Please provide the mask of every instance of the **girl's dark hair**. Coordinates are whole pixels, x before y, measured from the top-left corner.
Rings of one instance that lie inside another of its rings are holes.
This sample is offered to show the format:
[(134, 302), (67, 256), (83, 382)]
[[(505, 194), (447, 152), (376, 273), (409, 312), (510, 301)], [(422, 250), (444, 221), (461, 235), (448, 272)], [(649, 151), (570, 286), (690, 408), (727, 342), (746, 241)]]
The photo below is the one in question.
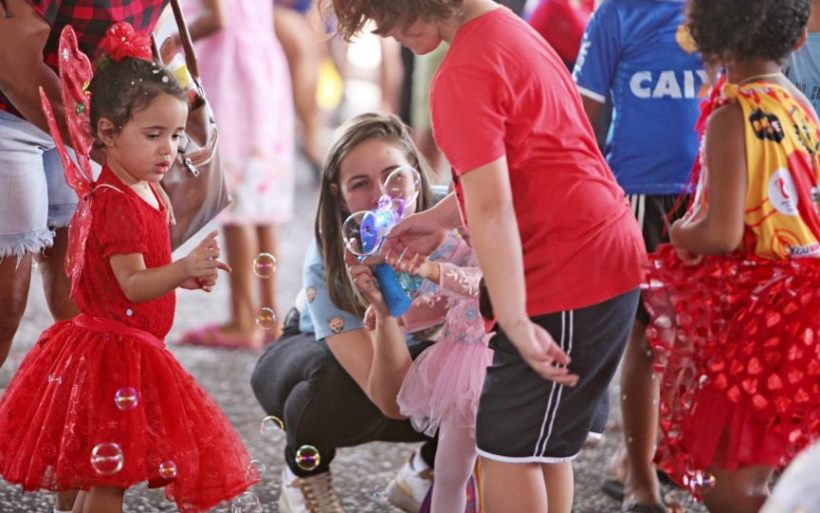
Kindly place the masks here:
[(185, 93), (173, 76), (163, 67), (153, 62), (135, 58), (127, 57), (119, 61), (106, 59), (99, 64), (89, 85), (90, 97), (90, 124), (95, 136), (99, 120), (104, 117), (111, 121), (119, 130), (131, 119), (134, 113), (148, 107), (153, 100), (162, 93), (169, 94), (186, 103)]
[(808, 21), (810, 9), (810, 0), (688, 0), (688, 28), (705, 60), (712, 63), (725, 62), (730, 59), (761, 58), (774, 61), (783, 61), (791, 52), (801, 36)]

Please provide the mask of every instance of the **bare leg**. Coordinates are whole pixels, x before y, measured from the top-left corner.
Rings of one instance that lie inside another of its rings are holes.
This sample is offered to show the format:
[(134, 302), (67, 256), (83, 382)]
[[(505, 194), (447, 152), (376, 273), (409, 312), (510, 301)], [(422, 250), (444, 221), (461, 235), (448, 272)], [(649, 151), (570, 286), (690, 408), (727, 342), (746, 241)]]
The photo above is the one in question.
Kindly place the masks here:
[(710, 468), (709, 470), (715, 477), (715, 486), (703, 494), (704, 503), (711, 513), (757, 513), (769, 496), (768, 482), (773, 472), (772, 467), (760, 466), (752, 466), (730, 471), (720, 468)]
[(96, 486), (90, 489), (84, 502), (84, 506), (83, 513), (122, 513), (123, 499), (125, 490), (121, 488)]
[(660, 490), (653, 462), (657, 436), (659, 388), (657, 379), (653, 379), (652, 357), (645, 334), (645, 327), (640, 321), (635, 321), (627, 346), (621, 371), (621, 400), (624, 436), (626, 445), (627, 471), (624, 487), (624, 504), (641, 503), (652, 505), (661, 504)]
[(252, 262), (257, 253), (256, 234), (253, 227), (241, 225), (228, 225), (224, 227), (225, 244), (225, 251), (227, 262), (232, 268), (229, 279), (231, 290), (231, 307), (232, 317), (230, 322), (221, 328), (224, 338), (229, 341), (234, 339), (238, 346), (248, 346), (259, 348), (262, 344), (262, 338), (256, 326), (257, 307), (254, 298), (254, 278)]
[[(276, 295), (278, 274), (278, 270), (268, 278), (259, 280), (260, 300), (261, 307), (270, 307), (276, 314), (276, 322), (275, 327), (265, 333), (265, 341), (274, 341), (279, 337), (282, 327), (282, 320), (276, 299)], [(278, 231), (276, 224), (260, 225), (256, 226), (256, 232), (258, 243), (259, 252), (269, 253), (278, 259), (277, 247)]]
[(435, 458), (435, 485), (432, 492), (431, 509), (432, 513), (464, 512), (466, 504), (466, 487), (475, 465), (476, 457), (476, 444), (470, 428), (443, 423), (439, 430), (439, 443)]
[(0, 289), (0, 367), (4, 363), (9, 353), (14, 336), (18, 328), (26, 307), (31, 277), (32, 255), (28, 254), (21, 257), (9, 256), (0, 260), (0, 281), (3, 285)]
[(484, 504), (486, 513), (540, 513), (548, 511), (547, 491), (544, 482), (544, 477), (541, 465), (535, 463), (527, 464), (504, 463), (481, 457), (481, 463)]
[(72, 509), (72, 513), (84, 513), (85, 509), (85, 503), (87, 499), (88, 495), (88, 491), (80, 490), (77, 496)]
[(50, 312), (55, 320), (67, 320), (78, 314), (79, 310), (70, 298), (70, 281), (65, 272), (65, 260), (68, 243), (68, 228), (58, 228), (56, 233), (52, 247), (45, 249), (37, 259), (40, 265), (45, 295)]
[(571, 460), (565, 462), (550, 464), (545, 464), (541, 466), (548, 497), (549, 513), (570, 513), (572, 509), (572, 505), (574, 496), (574, 474)]
[(319, 111), (316, 95), (318, 86), (319, 66), (320, 62), (319, 39), (314, 29), (303, 15), (295, 10), (284, 7), (275, 7), (274, 26), (278, 38), (286, 55), (290, 69), (295, 110), (302, 127), (302, 150), (312, 164), (322, 165), (323, 157), (318, 135)]
[[(73, 510), (76, 504), (78, 494), (78, 490), (68, 490), (70, 491), (58, 492), (56, 496), (56, 509), (63, 511), (68, 511)], [(82, 509), (78, 510), (82, 512)]]

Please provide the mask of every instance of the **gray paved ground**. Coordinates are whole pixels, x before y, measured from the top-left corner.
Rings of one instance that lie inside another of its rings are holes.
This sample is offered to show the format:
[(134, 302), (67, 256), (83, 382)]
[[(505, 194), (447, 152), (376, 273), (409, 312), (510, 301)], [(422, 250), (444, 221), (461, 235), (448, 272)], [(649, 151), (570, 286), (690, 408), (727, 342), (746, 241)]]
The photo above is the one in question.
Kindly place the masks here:
[[(283, 465), (282, 444), (263, 440), (259, 432), (259, 425), (264, 415), (254, 398), (248, 382), (257, 355), (247, 352), (171, 347), (173, 353), (213, 396), (224, 410), (242, 436), (252, 456), (264, 464), (263, 481), (253, 491), (260, 499), (265, 513), (275, 512)], [(415, 447), (409, 444), (374, 443), (340, 450), (332, 467), (336, 487), (347, 512), (395, 512), (400, 511), (376, 498), (377, 492), (384, 488)], [(315, 200), (315, 190), (305, 167), (297, 172), (296, 220), (281, 230), (282, 247), (278, 274), (280, 282), (279, 301), (283, 308), (290, 304), (301, 284), (301, 263), (312, 229)], [(608, 513), (618, 511), (618, 504), (600, 493), (600, 483), (607, 475), (606, 466), (620, 435), (616, 421), (617, 411), (612, 411), (613, 420), (602, 444), (584, 451), (576, 463), (576, 500), (575, 513)], [(228, 284), (223, 280), (211, 295), (185, 291), (179, 292), (176, 324), (168, 337), (172, 341), (187, 329), (227, 318)], [(40, 333), (51, 322), (42, 293), (39, 278), (33, 281), (28, 308), (9, 359), (0, 371), (0, 386), (4, 386)], [(0, 481), (0, 513), (33, 512), (51, 512), (51, 496), (39, 493), (23, 494), (18, 489)], [(126, 496), (126, 512), (176, 512), (175, 507), (164, 500), (160, 492), (139, 487), (129, 491)], [(617, 404), (617, 390), (613, 390), (613, 404)], [(698, 507), (689, 511), (704, 511)]]

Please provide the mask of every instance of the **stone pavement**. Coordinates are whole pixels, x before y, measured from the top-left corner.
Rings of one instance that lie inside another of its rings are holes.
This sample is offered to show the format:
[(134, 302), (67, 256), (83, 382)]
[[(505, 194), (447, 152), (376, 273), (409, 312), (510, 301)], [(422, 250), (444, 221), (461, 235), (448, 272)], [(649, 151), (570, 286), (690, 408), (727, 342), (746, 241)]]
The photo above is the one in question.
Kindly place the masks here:
[[(180, 361), (217, 401), (240, 433), (252, 456), (264, 466), (263, 481), (252, 491), (259, 497), (264, 513), (275, 512), (283, 465), (282, 443), (262, 439), (258, 427), (265, 414), (254, 399), (248, 379), (258, 355), (248, 352), (171, 346), (171, 350)], [(332, 467), (335, 485), (347, 512), (399, 512), (394, 507), (378, 499), (378, 492), (384, 489), (414, 448), (412, 444), (371, 443), (363, 446), (339, 450)], [(297, 171), (296, 215), (293, 222), (283, 227), (280, 238), (281, 247), (278, 272), (279, 286), (278, 301), (284, 313), (301, 286), (301, 264), (312, 230), (316, 196), (316, 189), (306, 167), (301, 166)], [(613, 513), (618, 511), (618, 504), (600, 492), (600, 484), (607, 476), (607, 463), (620, 438), (615, 407), (611, 424), (601, 445), (584, 450), (576, 462), (576, 490), (575, 513)], [(171, 342), (186, 329), (227, 319), (228, 297), (227, 280), (222, 280), (212, 294), (187, 291), (179, 291), (176, 322), (168, 338)], [(11, 356), (0, 371), (0, 387), (4, 387), (28, 350), (51, 321), (43, 296), (39, 278), (34, 278), (27, 311), (14, 343)], [(50, 513), (52, 501), (49, 494), (37, 493), (22, 494), (19, 489), (0, 481), (0, 513)], [(132, 488), (126, 495), (126, 512), (174, 512), (177, 508), (163, 499), (161, 492), (143, 487)], [(613, 405), (617, 405), (617, 390), (613, 387)], [(702, 507), (690, 507), (688, 511), (703, 511)], [(183, 249), (177, 256), (185, 254)]]

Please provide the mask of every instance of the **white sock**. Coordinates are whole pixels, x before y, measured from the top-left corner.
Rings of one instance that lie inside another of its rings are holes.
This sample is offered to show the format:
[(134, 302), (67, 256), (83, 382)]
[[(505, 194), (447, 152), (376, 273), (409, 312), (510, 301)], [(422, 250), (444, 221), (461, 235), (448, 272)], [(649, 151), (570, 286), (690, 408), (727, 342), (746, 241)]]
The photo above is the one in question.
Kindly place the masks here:
[(419, 472), (424, 470), (429, 469), (429, 465), (425, 461), (421, 455), (421, 451), (416, 451), (412, 459), (411, 460), (410, 465), (412, 469)]
[(72, 513), (72, 510), (60, 510), (56, 508), (54, 508), (53, 513)]

